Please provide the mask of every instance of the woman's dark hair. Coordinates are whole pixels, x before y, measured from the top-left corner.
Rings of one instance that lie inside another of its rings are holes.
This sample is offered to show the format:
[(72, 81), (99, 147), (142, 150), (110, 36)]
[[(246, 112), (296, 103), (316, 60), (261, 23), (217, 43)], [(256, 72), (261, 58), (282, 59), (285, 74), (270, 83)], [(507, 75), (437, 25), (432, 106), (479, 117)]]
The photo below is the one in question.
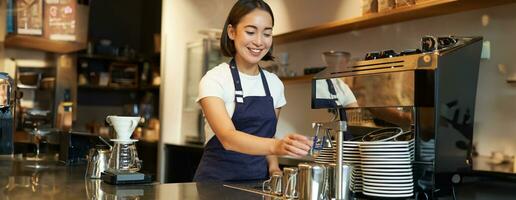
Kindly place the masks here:
[[(236, 29), (237, 25), (244, 16), (256, 9), (260, 9), (265, 11), (269, 13), (272, 19), (272, 23), (274, 26), (274, 17), (271, 9), (269, 5), (262, 0), (238, 0), (232, 8), (226, 20), (221, 37), (221, 50), (224, 56), (230, 57), (234, 57), (236, 53), (236, 50), (234, 45), (234, 41), (229, 38), (227, 30), (230, 24)], [(272, 55), (273, 46), (272, 44), (267, 54), (261, 60), (273, 60), (274, 58)]]

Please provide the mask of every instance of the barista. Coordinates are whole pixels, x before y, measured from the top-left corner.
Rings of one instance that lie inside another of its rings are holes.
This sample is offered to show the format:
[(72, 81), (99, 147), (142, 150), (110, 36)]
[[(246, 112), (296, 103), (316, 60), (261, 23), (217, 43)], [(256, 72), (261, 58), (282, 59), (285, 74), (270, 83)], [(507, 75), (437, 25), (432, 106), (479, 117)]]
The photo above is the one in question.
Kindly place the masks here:
[(221, 41), (221, 48), (224, 55), (233, 58), (229, 63), (222, 63), (206, 73), (199, 85), (199, 96), (197, 101), (201, 106), (207, 122), (206, 130), (207, 138), (204, 153), (194, 178), (195, 181), (231, 181), (265, 179), (269, 173), (280, 171), (276, 155), (285, 155), (299, 157), (306, 155), (311, 147), (311, 141), (299, 134), (290, 134), (282, 139), (275, 139), (276, 127), (281, 107), (285, 106), (284, 86), (277, 76), (261, 69), (257, 63), (262, 60), (272, 60), (272, 31), (274, 23), (273, 13), (268, 4), (261, 0), (238, 0), (231, 10), (224, 26)]

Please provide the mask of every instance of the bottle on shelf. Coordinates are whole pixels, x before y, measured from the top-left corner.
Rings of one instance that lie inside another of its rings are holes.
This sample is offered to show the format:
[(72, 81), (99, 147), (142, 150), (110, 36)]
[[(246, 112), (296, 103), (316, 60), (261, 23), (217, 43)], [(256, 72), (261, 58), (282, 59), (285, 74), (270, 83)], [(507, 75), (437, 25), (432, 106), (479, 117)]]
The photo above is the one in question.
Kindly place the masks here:
[(57, 113), (58, 113), (57, 118), (57, 122), (56, 124), (57, 128), (64, 132), (68, 132), (71, 131), (73, 122), (73, 103), (71, 99), (70, 89), (66, 89), (64, 93), (64, 98), (62, 102), (60, 102)]

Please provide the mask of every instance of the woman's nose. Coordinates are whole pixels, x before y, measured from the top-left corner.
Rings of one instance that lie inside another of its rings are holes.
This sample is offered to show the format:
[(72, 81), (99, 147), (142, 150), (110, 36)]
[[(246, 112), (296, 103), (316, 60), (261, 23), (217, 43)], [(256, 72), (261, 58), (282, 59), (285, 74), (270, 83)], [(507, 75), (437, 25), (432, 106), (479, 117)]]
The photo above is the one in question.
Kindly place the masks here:
[(253, 45), (254, 44), (257, 46), (261, 46), (263, 44), (263, 40), (262, 36), (256, 36), (253, 41)]

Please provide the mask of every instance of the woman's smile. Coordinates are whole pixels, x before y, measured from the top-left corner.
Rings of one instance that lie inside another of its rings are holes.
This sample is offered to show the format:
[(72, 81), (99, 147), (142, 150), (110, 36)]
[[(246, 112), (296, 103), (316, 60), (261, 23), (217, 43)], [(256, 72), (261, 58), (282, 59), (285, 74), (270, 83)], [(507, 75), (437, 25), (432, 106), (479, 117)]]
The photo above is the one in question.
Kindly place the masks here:
[[(237, 64), (240, 66), (254, 66), (267, 54), (272, 45), (272, 28), (273, 24), (271, 15), (267, 12), (259, 9), (256, 9), (243, 17), (236, 27), (231, 26), (228, 31), (230, 37), (234, 42), (235, 48), (237, 52), (235, 56), (237, 59)], [(240, 62), (246, 62), (244, 63), (238, 63)]]

